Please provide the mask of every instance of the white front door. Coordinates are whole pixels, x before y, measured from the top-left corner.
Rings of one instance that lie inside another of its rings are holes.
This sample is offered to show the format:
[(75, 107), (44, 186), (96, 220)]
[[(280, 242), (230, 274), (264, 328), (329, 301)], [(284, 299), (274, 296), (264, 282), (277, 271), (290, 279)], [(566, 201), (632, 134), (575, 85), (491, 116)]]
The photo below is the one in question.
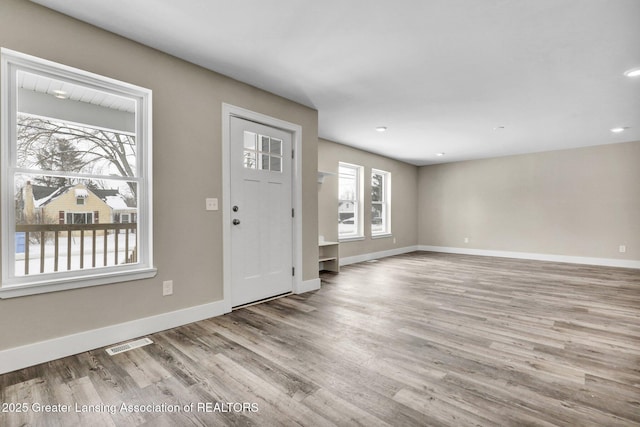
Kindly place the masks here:
[(293, 265), (292, 248), (293, 244), (292, 215), (292, 160), (291, 133), (235, 117), (230, 117), (230, 174), (231, 180), (230, 203), (225, 209), (230, 209), (231, 227), (231, 299), (234, 307), (290, 292), (293, 288)]

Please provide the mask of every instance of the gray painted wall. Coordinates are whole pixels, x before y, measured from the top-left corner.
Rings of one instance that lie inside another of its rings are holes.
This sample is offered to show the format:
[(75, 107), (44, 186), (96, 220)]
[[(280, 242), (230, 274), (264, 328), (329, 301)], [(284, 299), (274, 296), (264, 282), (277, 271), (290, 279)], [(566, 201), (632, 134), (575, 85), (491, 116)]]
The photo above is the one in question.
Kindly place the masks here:
[[(423, 245), (617, 259), (640, 260), (640, 142), (633, 142), (592, 147), (421, 167), (419, 173), (419, 242)], [(619, 245), (626, 245), (627, 253), (618, 253)], [(463, 243), (466, 236), (470, 239), (468, 244)]]
[[(340, 257), (347, 257), (366, 254), (417, 245), (417, 189), (418, 167), (402, 162), (325, 140), (319, 138), (318, 147), (318, 171), (338, 173), (338, 162), (345, 162), (364, 166), (364, 222), (365, 240), (340, 243)], [(371, 221), (370, 208), (371, 181), (370, 177), (372, 168), (391, 172), (392, 194), (391, 198), (392, 222), (391, 227), (392, 237), (371, 238), (370, 225)], [(318, 200), (319, 209), (318, 222), (320, 235), (324, 235), (326, 240), (336, 241), (338, 237), (337, 211), (338, 207), (338, 175), (326, 176), (324, 183), (318, 185)]]
[[(0, 322), (7, 327), (0, 328), (0, 350), (204, 304), (222, 299), (222, 210), (216, 212), (204, 211), (204, 198), (212, 197), (222, 198), (221, 103), (227, 103), (302, 125), (303, 225), (303, 279), (317, 279), (317, 112), (311, 109), (233, 80), (23, 0), (1, 0), (0, 5), (0, 41), (4, 47), (148, 88), (153, 90), (154, 184), (154, 253), (158, 274), (157, 278), (4, 300), (0, 300)], [(162, 280), (174, 280), (174, 296), (161, 297)]]

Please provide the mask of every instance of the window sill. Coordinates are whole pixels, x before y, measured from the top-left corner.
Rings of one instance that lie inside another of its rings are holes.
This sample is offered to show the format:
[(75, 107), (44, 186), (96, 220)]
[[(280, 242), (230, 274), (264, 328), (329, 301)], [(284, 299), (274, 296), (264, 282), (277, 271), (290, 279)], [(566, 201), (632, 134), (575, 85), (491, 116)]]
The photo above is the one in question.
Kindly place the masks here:
[(341, 243), (344, 242), (360, 241), (365, 240), (365, 237), (363, 236), (354, 236), (352, 237), (339, 237), (338, 241)]
[(11, 285), (4, 285), (0, 290), (0, 299), (4, 299), (38, 294), (96, 286), (143, 279), (155, 277), (157, 273), (157, 268), (141, 268), (118, 272), (111, 272), (99, 274), (85, 275), (81, 277), (69, 277), (30, 282)]
[(389, 238), (393, 236), (391, 233), (384, 233), (380, 234), (376, 234), (371, 236), (372, 239), (376, 239)]

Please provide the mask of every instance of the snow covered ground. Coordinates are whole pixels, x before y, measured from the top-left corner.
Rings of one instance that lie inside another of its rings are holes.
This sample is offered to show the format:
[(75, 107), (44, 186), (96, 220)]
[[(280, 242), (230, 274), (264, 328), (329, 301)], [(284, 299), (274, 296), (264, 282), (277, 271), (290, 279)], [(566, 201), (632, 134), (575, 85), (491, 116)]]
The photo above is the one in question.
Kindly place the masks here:
[[(116, 265), (115, 242), (118, 238), (118, 251), (117, 256), (118, 264), (126, 263), (126, 259), (132, 254), (136, 244), (136, 234), (129, 233), (129, 250), (127, 254), (125, 249), (126, 239), (126, 234), (108, 234), (107, 239), (107, 266)], [(29, 275), (40, 273), (40, 257), (41, 245), (37, 243), (30, 243), (29, 248)], [(44, 273), (54, 272), (55, 258), (55, 247), (53, 237), (45, 242), (45, 257)], [(80, 248), (81, 240), (79, 236), (71, 236), (71, 270), (80, 270)], [(67, 271), (67, 237), (59, 236), (58, 271)], [(84, 269), (92, 268), (92, 236), (90, 232), (84, 238)], [(96, 267), (104, 267), (104, 236), (99, 234), (96, 238)], [(15, 272), (16, 276), (24, 276), (24, 253), (17, 253), (16, 258)]]

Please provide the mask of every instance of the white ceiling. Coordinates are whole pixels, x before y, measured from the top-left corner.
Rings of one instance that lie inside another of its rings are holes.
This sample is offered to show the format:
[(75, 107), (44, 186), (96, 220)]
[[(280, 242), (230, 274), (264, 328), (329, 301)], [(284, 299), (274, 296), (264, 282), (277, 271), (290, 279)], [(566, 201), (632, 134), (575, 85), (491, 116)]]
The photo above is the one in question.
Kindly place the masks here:
[[(631, 80), (622, 72), (640, 66), (640, 1), (636, 0), (239, 0), (33, 0), (38, 3), (184, 59), (319, 110), (319, 136), (419, 165), (640, 140), (640, 77)], [(610, 127), (630, 127), (623, 133), (613, 134)], [(388, 126), (387, 132), (377, 133), (376, 126)]]

